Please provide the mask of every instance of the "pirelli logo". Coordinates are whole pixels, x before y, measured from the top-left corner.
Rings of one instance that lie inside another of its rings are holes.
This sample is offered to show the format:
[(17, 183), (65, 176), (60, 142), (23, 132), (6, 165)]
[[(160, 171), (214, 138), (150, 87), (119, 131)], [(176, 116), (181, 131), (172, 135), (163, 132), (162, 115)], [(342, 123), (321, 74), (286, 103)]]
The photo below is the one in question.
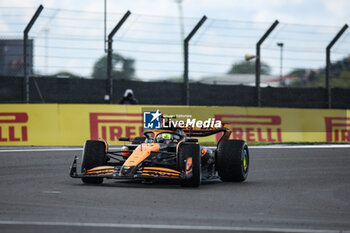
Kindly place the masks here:
[(98, 138), (102, 138), (111, 141), (117, 141), (119, 137), (127, 137), (132, 138), (143, 135), (142, 114), (138, 113), (90, 113), (90, 138), (93, 140), (97, 140)]
[(27, 126), (28, 118), (28, 114), (23, 112), (7, 112), (3, 113), (0, 113), (0, 142), (20, 142), (20, 141), (24, 142), (28, 141), (28, 130)]
[[(254, 141), (263, 142), (282, 142), (282, 136), (281, 123), (282, 121), (280, 116), (272, 115), (236, 115), (224, 114), (222, 115), (215, 115), (215, 119), (231, 125), (232, 135), (231, 134), (232, 139), (238, 139), (245, 140), (249, 142), (256, 142)], [(217, 139), (218, 141), (221, 135), (217, 135)]]
[(325, 117), (326, 137), (326, 141), (329, 142), (350, 142), (350, 118), (346, 117)]

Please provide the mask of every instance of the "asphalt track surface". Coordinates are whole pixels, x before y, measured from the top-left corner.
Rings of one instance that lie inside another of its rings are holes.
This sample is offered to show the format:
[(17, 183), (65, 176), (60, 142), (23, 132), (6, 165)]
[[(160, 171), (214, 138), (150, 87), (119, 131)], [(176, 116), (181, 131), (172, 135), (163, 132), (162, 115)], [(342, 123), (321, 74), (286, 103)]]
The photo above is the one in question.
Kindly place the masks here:
[(350, 232), (350, 148), (288, 148), (251, 148), (250, 153), (250, 171), (247, 181), (243, 183), (224, 183), (219, 180), (206, 182), (198, 188), (183, 188), (173, 183), (144, 184), (125, 181), (106, 180), (103, 185), (83, 185), (79, 179), (72, 179), (68, 175), (70, 165), (75, 154), (81, 154), (78, 150), (68, 151), (62, 150), (24, 151), (0, 148), (0, 233), (39, 232), (104, 232), (216, 232)]

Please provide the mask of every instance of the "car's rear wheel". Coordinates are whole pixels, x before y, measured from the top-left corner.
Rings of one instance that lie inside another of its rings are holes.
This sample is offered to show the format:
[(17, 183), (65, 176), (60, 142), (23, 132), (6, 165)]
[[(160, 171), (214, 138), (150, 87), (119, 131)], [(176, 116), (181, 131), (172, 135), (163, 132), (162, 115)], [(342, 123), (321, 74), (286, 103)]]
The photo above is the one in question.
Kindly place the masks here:
[(182, 176), (180, 180), (180, 185), (184, 187), (197, 187), (200, 185), (201, 181), (201, 161), (200, 148), (199, 144), (195, 143), (184, 142), (180, 144), (178, 154), (178, 167), (182, 174)]
[(242, 182), (247, 179), (249, 168), (249, 154), (248, 147), (245, 141), (241, 140), (224, 140), (218, 145), (216, 163), (216, 167), (221, 180), (225, 182)]
[[(106, 146), (104, 142), (100, 141), (93, 140), (89, 140), (85, 142), (83, 151), (82, 156), (81, 172), (84, 173), (88, 170), (93, 168), (96, 167), (106, 165), (107, 160), (106, 153)], [(99, 177), (84, 177), (83, 179), (82, 177), (82, 182), (89, 184), (100, 184), (103, 182), (103, 178)]]

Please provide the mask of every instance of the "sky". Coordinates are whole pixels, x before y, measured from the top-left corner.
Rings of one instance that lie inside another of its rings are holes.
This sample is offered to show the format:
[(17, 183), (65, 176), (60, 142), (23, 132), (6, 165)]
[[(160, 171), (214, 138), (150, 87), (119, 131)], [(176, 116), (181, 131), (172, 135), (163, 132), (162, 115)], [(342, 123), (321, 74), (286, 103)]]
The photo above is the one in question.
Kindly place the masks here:
[[(350, 8), (350, 1), (346, 0), (252, 0), (248, 1), (234, 0), (183, 0), (183, 4), (184, 16), (195, 17), (199, 17), (205, 14), (209, 17), (227, 19), (238, 19), (261, 22), (262, 21), (271, 21), (277, 18), (281, 21), (292, 23), (328, 25), (341, 25), (348, 21), (350, 16), (348, 12)], [(124, 12), (128, 10), (141, 14), (171, 16), (178, 17), (177, 0), (107, 0), (108, 11), (113, 12)], [(20, 0), (1, 0), (0, 5), (8, 7), (36, 7), (41, 4), (48, 8), (58, 8), (87, 11), (104, 11), (104, 0), (28, 0), (24, 1)]]
[[(254, 54), (256, 42), (273, 22), (278, 19), (280, 23), (262, 46), (262, 59), (272, 66), (272, 74), (278, 76), (280, 71), (280, 51), (275, 43), (284, 42), (284, 74), (298, 67), (316, 69), (324, 66), (324, 48), (345, 23), (350, 23), (350, 0), (252, 0), (248, 1), (236, 0), (183, 0), (182, 5), (186, 36), (204, 14), (208, 19), (190, 42), (190, 74), (193, 80), (212, 75), (222, 75), (230, 69), (231, 64), (242, 60), (246, 53)], [(103, 22), (104, 0), (25, 0), (0, 0), (0, 34), (9, 37), (21, 37), (23, 28), (41, 3), (45, 8), (41, 16), (29, 35), (35, 40), (34, 55), (34, 69), (40, 74), (48, 74), (63, 70), (67, 70), (85, 77), (91, 76), (93, 63), (104, 54), (103, 47), (104, 26)], [(183, 70), (182, 59), (182, 49), (178, 2), (174, 0), (107, 0), (107, 32), (109, 32), (128, 9), (133, 13), (114, 39), (113, 48), (125, 57), (135, 59), (136, 76), (148, 80), (180, 76)], [(340, 59), (350, 54), (350, 34), (348, 29), (334, 48), (333, 61)], [(78, 38), (86, 38), (79, 42)], [(9, 18), (7, 12), (13, 16)]]

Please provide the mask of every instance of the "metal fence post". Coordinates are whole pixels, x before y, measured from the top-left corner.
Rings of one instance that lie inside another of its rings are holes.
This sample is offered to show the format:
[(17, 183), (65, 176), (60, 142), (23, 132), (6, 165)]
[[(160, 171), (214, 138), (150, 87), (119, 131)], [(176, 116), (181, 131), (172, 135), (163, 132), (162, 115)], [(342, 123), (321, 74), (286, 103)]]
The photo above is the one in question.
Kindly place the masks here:
[(189, 87), (188, 68), (188, 45), (190, 40), (193, 36), (198, 30), (205, 21), (206, 21), (207, 17), (204, 15), (201, 19), (189, 34), (184, 40), (184, 96), (184, 104), (186, 105), (190, 105), (190, 94)]
[(257, 43), (256, 46), (256, 65), (255, 69), (256, 79), (256, 102), (258, 107), (262, 106), (261, 105), (261, 96), (260, 79), (260, 73), (261, 69), (260, 60), (260, 47), (261, 45), (264, 41), (274, 29), (278, 24), (279, 22), (280, 21), (276, 20), (275, 21), (260, 39)]
[(330, 58), (330, 51), (332, 47), (345, 31), (348, 27), (348, 26), (346, 23), (333, 39), (326, 48), (326, 68), (325, 72), (326, 80), (327, 101), (328, 108), (331, 108), (331, 89), (329, 73), (331, 63)]
[(40, 14), (43, 9), (43, 7), (44, 6), (40, 5), (31, 19), (27, 25), (24, 31), (23, 38), (23, 57), (24, 65), (23, 69), (24, 75), (24, 92), (23, 96), (24, 98), (24, 102), (29, 103), (30, 99), (29, 81), (29, 77), (27, 71), (27, 65), (28, 67), (27, 60), (27, 47), (28, 35), (31, 28)]
[(109, 101), (111, 105), (113, 102), (113, 85), (112, 68), (113, 50), (112, 46), (113, 42), (113, 38), (116, 33), (124, 23), (131, 13), (130, 11), (127, 11), (123, 17), (109, 34), (108, 37), (108, 43), (107, 66), (107, 93), (109, 93)]

